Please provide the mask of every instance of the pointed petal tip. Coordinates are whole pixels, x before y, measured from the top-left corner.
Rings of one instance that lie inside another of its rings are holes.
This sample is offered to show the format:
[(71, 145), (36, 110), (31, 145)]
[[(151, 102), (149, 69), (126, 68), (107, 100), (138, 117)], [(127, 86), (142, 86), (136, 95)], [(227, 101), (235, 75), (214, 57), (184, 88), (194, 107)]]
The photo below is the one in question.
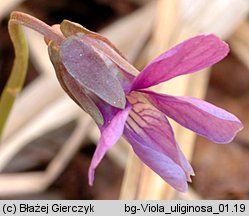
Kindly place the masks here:
[(91, 167), (90, 166), (88, 173), (88, 182), (89, 186), (93, 186), (94, 179), (95, 169)]
[(190, 175), (188, 176), (195, 176), (195, 174), (193, 168), (191, 166), (191, 172), (190, 170), (188, 174)]
[(229, 121), (232, 122), (232, 126), (230, 126), (231, 130), (230, 128), (230, 133), (227, 134), (227, 136), (215, 137), (214, 138), (210, 137), (208, 138), (212, 141), (217, 144), (227, 144), (231, 143), (240, 131), (243, 130), (244, 126), (240, 120), (235, 116), (232, 113), (231, 116), (235, 118), (234, 119)]
[(174, 184), (170, 184), (174, 189), (180, 192), (187, 192), (188, 190), (188, 182), (190, 183), (192, 182), (191, 177), (192, 176), (196, 175), (194, 173), (192, 174), (186, 174), (185, 178), (178, 179)]
[(207, 41), (207, 39), (211, 40), (216, 43), (223, 52), (221, 53), (224, 57), (229, 53), (230, 49), (229, 44), (224, 41), (219, 37), (213, 33), (208, 33), (210, 34), (205, 34), (197, 36), (194, 38), (201, 37), (205, 37), (206, 39)]
[(187, 182), (192, 183), (191, 175), (188, 175), (187, 178)]
[(187, 182), (182, 183), (178, 188), (177, 186), (175, 189), (180, 192), (184, 192), (184, 193), (188, 191), (188, 186)]
[(244, 127), (242, 123), (238, 120), (239, 121), (235, 121), (234, 124), (237, 124), (237, 127), (235, 128), (233, 132), (231, 132), (231, 136), (230, 136), (226, 139), (217, 140), (215, 139), (209, 139), (212, 141), (218, 144), (228, 144), (232, 142), (236, 136)]

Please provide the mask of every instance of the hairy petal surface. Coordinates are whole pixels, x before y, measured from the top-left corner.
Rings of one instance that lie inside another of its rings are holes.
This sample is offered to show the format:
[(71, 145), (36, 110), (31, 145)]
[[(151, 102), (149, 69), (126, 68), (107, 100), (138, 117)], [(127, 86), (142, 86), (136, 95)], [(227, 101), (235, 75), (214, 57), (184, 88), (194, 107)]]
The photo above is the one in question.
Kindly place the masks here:
[(161, 111), (174, 120), (183, 126), (201, 135), (206, 137), (214, 142), (219, 143), (229, 143), (235, 136), (237, 132), (241, 130), (243, 126), (239, 119), (232, 114), (209, 103), (199, 99), (191, 97), (176, 97), (163, 94), (159, 94), (149, 91), (142, 91), (147, 94), (144, 94), (151, 103)]
[(107, 127), (103, 128), (101, 133), (101, 137), (98, 143), (94, 154), (90, 165), (88, 174), (89, 178), (89, 184), (92, 185), (94, 180), (94, 176), (95, 170), (97, 166), (100, 162), (103, 157), (110, 147), (115, 144), (122, 135), (123, 133), (125, 122), (131, 109), (131, 105), (127, 105), (127, 106), (124, 110), (120, 110), (108, 125)]
[(132, 89), (143, 89), (163, 82), (180, 75), (192, 73), (202, 69), (210, 66), (216, 63), (225, 57), (229, 53), (229, 48), (227, 44), (211, 33), (210, 35), (200, 35), (189, 39), (183, 42), (164, 53), (151, 62), (148, 66), (144, 68), (134, 81)]
[(189, 175), (194, 173), (191, 167), (184, 157), (177, 144), (171, 127), (164, 114), (151, 105), (140, 93), (134, 93), (134, 92), (128, 96), (128, 100), (133, 106), (126, 123), (124, 131), (124, 136), (132, 146), (135, 152), (142, 161), (176, 189), (184, 192), (187, 188), (187, 180), (189, 180)]

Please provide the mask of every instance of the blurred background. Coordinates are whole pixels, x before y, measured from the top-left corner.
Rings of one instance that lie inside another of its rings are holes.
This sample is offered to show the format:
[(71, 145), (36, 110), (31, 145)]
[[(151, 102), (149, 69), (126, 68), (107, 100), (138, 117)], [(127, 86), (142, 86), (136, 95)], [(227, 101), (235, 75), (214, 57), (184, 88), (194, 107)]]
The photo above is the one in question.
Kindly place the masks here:
[(14, 57), (13, 49), (7, 29), (10, 12), (14, 10), (26, 12), (51, 25), (59, 23), (64, 19), (79, 23), (91, 30), (99, 32), (109, 38), (138, 69), (142, 69), (150, 60), (179, 42), (197, 34), (215, 33), (230, 45), (231, 52), (224, 60), (212, 67), (195, 74), (181, 77), (155, 87), (157, 91), (177, 95), (189, 95), (204, 99), (235, 114), (243, 123), (245, 127), (229, 145), (218, 145), (200, 137), (172, 122), (177, 139), (186, 156), (190, 160), (196, 174), (187, 193), (178, 193), (169, 186), (137, 159), (123, 138), (110, 150), (96, 171), (94, 187), (88, 187), (87, 171), (90, 161), (100, 134), (89, 116), (77, 107), (62, 90), (58, 83), (51, 63), (48, 58), (47, 49), (42, 36), (31, 30), (25, 29), (30, 51), (29, 66), (25, 87), (17, 99), (7, 123), (0, 148), (0, 199), (249, 199), (249, 31), (249, 0), (218, 0), (214, 1), (204, 0), (200, 1), (188, 0), (59, 0), (55, 1), (43, 0), (0, 0), (0, 93), (9, 77)]

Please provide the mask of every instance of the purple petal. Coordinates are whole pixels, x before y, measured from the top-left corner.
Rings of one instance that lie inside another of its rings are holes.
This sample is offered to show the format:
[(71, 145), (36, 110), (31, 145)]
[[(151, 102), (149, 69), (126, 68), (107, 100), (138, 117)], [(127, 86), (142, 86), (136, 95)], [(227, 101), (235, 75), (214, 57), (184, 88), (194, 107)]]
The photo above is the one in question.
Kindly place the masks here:
[(243, 126), (239, 119), (232, 114), (207, 102), (201, 100), (196, 98), (188, 97), (175, 97), (163, 94), (159, 94), (152, 92), (146, 91), (142, 91), (147, 93), (145, 95), (154, 106), (171, 118), (183, 126), (199, 134), (208, 138), (214, 142), (219, 143), (227, 143), (231, 141), (235, 136), (237, 132), (241, 130)]
[(133, 107), (128, 117), (124, 131), (124, 136), (131, 144), (135, 152), (142, 161), (158, 174), (166, 181), (178, 190), (185, 191), (187, 187), (187, 181), (190, 175), (194, 173), (191, 167), (184, 157), (175, 140), (171, 126), (163, 114), (154, 107), (139, 93), (133, 93), (128, 96), (129, 103), (132, 103)]
[(96, 96), (92, 98), (95, 104), (100, 111), (103, 117), (104, 124), (100, 124), (97, 122), (96, 122), (101, 132), (110, 124), (112, 120), (120, 111), (121, 110), (115, 107), (111, 106), (107, 103)]
[(100, 162), (103, 157), (110, 147), (115, 144), (122, 135), (125, 123), (126, 120), (131, 109), (131, 105), (128, 105), (124, 110), (120, 110), (108, 125), (107, 127), (103, 129), (101, 133), (101, 137), (98, 143), (94, 154), (89, 168), (89, 174), (88, 172), (89, 180), (89, 184), (92, 185), (94, 180), (94, 176), (95, 170), (97, 166)]
[(116, 67), (114, 63), (105, 56), (97, 51), (94, 47), (87, 43), (83, 40), (75, 36), (71, 36), (63, 41), (59, 49), (61, 60), (69, 74), (80, 83), (86, 89), (95, 94), (102, 99), (111, 105), (115, 107), (123, 109), (125, 106), (126, 100), (124, 91), (116, 75), (122, 72)]
[(130, 135), (132, 137), (129, 137), (129, 133), (130, 131), (125, 130), (126, 132), (126, 136), (128, 141), (132, 143), (132, 146), (134, 151), (139, 158), (149, 167), (168, 183), (177, 190), (181, 192), (186, 192), (187, 190), (187, 181), (186, 176), (182, 168), (177, 164), (168, 156), (164, 154), (159, 151), (156, 151), (152, 148), (150, 148), (134, 139), (134, 136)]
[(162, 54), (153, 61), (146, 67), (142, 71), (136, 78), (134, 81), (132, 89), (143, 89), (163, 82), (180, 75), (192, 73), (194, 72), (210, 66), (216, 63), (225, 57), (229, 53), (229, 48), (227, 44), (211, 33), (210, 35), (202, 35), (194, 37), (185, 41), (174, 47), (168, 51)]

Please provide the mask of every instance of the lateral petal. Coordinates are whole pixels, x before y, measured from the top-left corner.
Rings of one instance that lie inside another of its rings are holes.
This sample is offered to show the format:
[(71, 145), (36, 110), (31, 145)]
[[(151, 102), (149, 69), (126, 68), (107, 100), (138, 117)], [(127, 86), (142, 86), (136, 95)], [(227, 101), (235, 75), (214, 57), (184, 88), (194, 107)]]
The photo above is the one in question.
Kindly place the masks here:
[(128, 133), (132, 133), (131, 130), (125, 129), (125, 136), (127, 140), (131, 143), (134, 151), (139, 158), (149, 167), (168, 183), (177, 190), (181, 192), (186, 192), (187, 190), (187, 179), (185, 174), (181, 166), (174, 162), (170, 157), (166, 155), (161, 152), (142, 144), (142, 142), (139, 142), (131, 135)]
[(94, 180), (94, 176), (95, 170), (98, 165), (110, 147), (116, 143), (119, 139), (122, 136), (125, 123), (126, 120), (131, 109), (131, 105), (127, 105), (127, 107), (123, 110), (121, 110), (113, 117), (111, 122), (104, 128), (102, 128), (101, 135), (101, 137), (98, 143), (94, 154), (90, 165), (88, 174), (89, 178), (89, 184), (92, 185)]
[(183, 126), (201, 135), (206, 137), (214, 142), (219, 143), (229, 143), (235, 136), (243, 127), (242, 123), (240, 121), (237, 117), (230, 113), (209, 103), (199, 99), (191, 97), (176, 97), (163, 94), (158, 94), (154, 92), (148, 91), (142, 91), (147, 94), (144, 94), (150, 102), (162, 112)]
[(139, 75), (134, 80), (132, 89), (142, 89), (150, 87), (158, 84), (180, 75), (192, 73), (202, 69), (210, 66), (216, 63), (222, 59), (228, 54), (229, 50), (228, 45), (213, 34), (207, 35), (200, 35), (189, 39), (185, 41), (174, 47), (168, 51), (162, 54), (154, 60), (147, 66), (143, 69)]
[(133, 106), (125, 125), (124, 136), (132, 146), (135, 152), (142, 161), (176, 189), (181, 191), (185, 191), (187, 187), (187, 183), (186, 183), (193, 171), (191, 167), (184, 157), (177, 144), (171, 126), (163, 114), (149, 103), (140, 93), (134, 93), (134, 92), (128, 96), (128, 100)]

